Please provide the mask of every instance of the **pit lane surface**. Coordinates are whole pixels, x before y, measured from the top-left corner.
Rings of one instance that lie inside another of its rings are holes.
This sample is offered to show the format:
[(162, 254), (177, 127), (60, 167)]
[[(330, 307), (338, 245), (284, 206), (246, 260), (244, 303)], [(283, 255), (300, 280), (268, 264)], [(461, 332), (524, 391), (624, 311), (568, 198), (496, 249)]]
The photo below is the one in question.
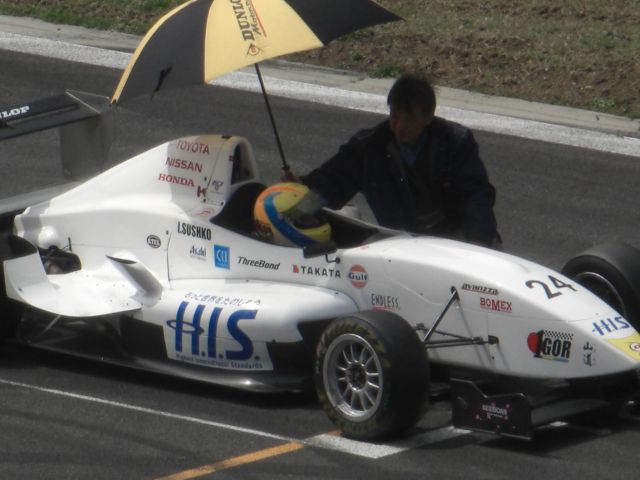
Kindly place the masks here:
[[(448, 429), (448, 406), (438, 401), (410, 437), (391, 444), (365, 445), (337, 440), (328, 434), (334, 430), (312, 395), (251, 395), (9, 346), (0, 348), (0, 478), (161, 478), (176, 473), (178, 478), (250, 478), (514, 478), (628, 478), (636, 473), (640, 422), (628, 419), (617, 422), (608, 430), (581, 431), (561, 426), (542, 431), (532, 443), (525, 443), (473, 433), (465, 434)], [(593, 244), (612, 239), (624, 239), (637, 245), (639, 159), (478, 132), (481, 151), (498, 192), (497, 215), (507, 250), (558, 269), (572, 255)], [(278, 155), (260, 96), (228, 89), (200, 87), (164, 93), (151, 103), (144, 99), (119, 108), (112, 158), (114, 164), (155, 144), (183, 135), (206, 132), (244, 135), (252, 141), (265, 181), (278, 180)], [(287, 154), (295, 172), (303, 172), (326, 157), (355, 129), (373, 124), (380, 116), (274, 98), (272, 101)], [(70, 89), (110, 95), (119, 75), (117, 71), (1, 51), (0, 56), (0, 98), (4, 107)], [(65, 181), (60, 172), (55, 132), (44, 133), (2, 143), (0, 158), (3, 163), (2, 198)]]

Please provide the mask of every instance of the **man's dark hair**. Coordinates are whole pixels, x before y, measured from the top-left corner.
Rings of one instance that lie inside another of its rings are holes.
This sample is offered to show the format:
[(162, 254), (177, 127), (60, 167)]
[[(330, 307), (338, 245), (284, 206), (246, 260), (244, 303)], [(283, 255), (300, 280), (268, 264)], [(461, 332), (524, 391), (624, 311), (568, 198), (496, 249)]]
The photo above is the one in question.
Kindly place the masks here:
[(407, 111), (411, 111), (414, 106), (418, 107), (425, 113), (432, 115), (435, 113), (436, 103), (436, 98), (434, 90), (429, 81), (425, 78), (419, 75), (413, 74), (404, 74), (395, 81), (389, 92), (387, 99), (387, 104), (401, 110)]

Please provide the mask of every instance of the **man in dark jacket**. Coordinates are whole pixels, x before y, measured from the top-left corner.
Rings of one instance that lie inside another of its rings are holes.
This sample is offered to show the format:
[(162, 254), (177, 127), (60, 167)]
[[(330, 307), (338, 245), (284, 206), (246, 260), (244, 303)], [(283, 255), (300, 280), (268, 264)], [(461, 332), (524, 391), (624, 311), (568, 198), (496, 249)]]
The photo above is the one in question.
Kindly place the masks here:
[(499, 239), (493, 208), (495, 201), (495, 189), (489, 182), (486, 170), (479, 156), (477, 144), (470, 130), (460, 125), (435, 116), (436, 94), (427, 80), (414, 75), (404, 75), (395, 82), (388, 95), (390, 117), (373, 128), (358, 132), (330, 159), (301, 179), (329, 208), (340, 209), (359, 191), (363, 194), (380, 225), (409, 231), (453, 238), (489, 246), (499, 246)]

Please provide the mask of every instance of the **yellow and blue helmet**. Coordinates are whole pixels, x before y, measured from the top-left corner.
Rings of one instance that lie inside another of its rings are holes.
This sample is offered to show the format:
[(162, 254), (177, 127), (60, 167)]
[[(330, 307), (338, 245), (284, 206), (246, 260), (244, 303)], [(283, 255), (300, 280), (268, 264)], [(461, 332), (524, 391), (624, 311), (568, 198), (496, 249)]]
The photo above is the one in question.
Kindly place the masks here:
[(301, 212), (295, 208), (305, 196), (310, 194), (310, 190), (305, 185), (298, 183), (278, 183), (264, 190), (257, 199), (254, 208), (254, 221), (258, 237), (278, 245), (303, 247), (317, 243), (329, 241), (331, 237), (331, 227), (320, 215)]

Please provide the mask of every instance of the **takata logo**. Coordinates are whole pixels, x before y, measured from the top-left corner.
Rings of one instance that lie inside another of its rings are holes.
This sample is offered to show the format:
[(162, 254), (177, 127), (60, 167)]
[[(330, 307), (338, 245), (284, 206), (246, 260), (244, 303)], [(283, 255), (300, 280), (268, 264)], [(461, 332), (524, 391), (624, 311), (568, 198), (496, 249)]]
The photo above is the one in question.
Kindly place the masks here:
[(341, 278), (340, 270), (322, 267), (311, 266), (301, 265), (293, 265), (293, 273), (298, 274), (309, 276), (320, 277)]
[(363, 288), (367, 283), (368, 279), (368, 275), (364, 267), (360, 265), (353, 265), (348, 273), (348, 277), (354, 287), (359, 288)]

